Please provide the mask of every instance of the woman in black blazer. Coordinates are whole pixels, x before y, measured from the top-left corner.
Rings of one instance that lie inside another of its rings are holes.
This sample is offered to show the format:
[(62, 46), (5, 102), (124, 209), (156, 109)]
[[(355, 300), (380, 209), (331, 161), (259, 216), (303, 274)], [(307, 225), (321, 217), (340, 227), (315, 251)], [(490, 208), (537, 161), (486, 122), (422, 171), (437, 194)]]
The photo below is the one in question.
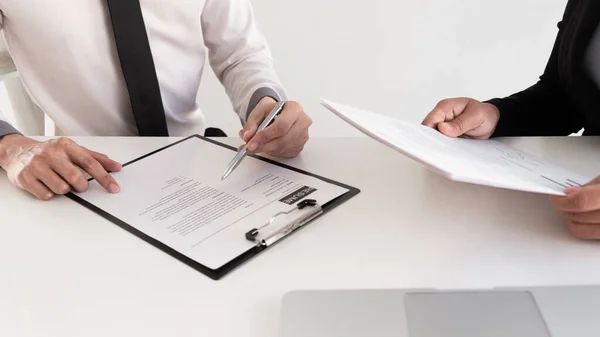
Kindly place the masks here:
[[(584, 135), (600, 135), (600, 0), (569, 0), (562, 19), (558, 25), (559, 31), (546, 68), (536, 84), (524, 90), (504, 98), (496, 98), (483, 102), (468, 98), (457, 98), (442, 100), (424, 119), (423, 124), (437, 129), (448, 136), (455, 137), (460, 136), (481, 139), (503, 136), (566, 136), (584, 129)], [(581, 188), (570, 188), (566, 190), (567, 197), (551, 197), (552, 203), (556, 210), (564, 215), (565, 221), (572, 234), (580, 238), (600, 239), (600, 177)]]

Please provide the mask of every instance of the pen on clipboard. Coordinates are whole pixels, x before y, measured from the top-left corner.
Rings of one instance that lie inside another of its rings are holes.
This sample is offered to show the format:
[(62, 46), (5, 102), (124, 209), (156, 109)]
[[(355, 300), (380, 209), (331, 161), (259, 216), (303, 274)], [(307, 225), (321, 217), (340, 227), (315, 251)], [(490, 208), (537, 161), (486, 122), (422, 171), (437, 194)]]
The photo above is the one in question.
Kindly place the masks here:
[[(233, 172), (245, 157), (247, 154), (247, 143), (242, 148), (236, 155), (226, 168), (221, 180), (223, 180)], [(272, 124), (272, 123), (283, 109), (285, 102), (278, 102), (277, 104), (269, 114), (263, 121), (258, 128), (255, 134), (263, 130), (267, 127)]]

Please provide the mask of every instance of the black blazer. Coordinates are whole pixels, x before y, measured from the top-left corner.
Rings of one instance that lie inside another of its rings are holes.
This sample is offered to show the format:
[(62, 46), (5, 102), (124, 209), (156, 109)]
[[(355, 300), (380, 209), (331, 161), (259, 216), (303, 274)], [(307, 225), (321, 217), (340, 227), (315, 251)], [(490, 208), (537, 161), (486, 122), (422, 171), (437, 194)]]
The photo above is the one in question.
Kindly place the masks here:
[(559, 31), (551, 55), (544, 72), (537, 83), (529, 88), (505, 98), (498, 98), (487, 101), (500, 109), (500, 119), (493, 137), (504, 136), (565, 136), (585, 128), (584, 135), (600, 135), (600, 88), (586, 72), (584, 65), (584, 59), (589, 43), (600, 23), (600, 0), (569, 0), (562, 20), (558, 25)]

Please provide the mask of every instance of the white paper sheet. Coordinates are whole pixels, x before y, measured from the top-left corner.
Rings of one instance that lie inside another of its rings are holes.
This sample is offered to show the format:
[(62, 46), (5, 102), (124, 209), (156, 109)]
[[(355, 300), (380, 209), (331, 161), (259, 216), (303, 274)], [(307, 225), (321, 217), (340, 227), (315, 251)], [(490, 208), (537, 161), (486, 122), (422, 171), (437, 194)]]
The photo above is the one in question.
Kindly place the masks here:
[(495, 140), (478, 140), (447, 137), (435, 129), (418, 124), (412, 124), (387, 116), (339, 104), (326, 100), (322, 100), (322, 105), (365, 134), (402, 153), (452, 180), (489, 186), (544, 194), (563, 195), (566, 187), (583, 185), (593, 178), (576, 173), (547, 162)]
[(277, 212), (290, 210), (298, 200), (281, 200), (299, 190), (308, 198), (314, 199), (323, 204), (344, 194), (349, 190), (313, 177), (280, 167), (248, 156), (226, 180), (220, 181), (223, 171), (236, 153), (221, 146), (194, 137), (124, 167), (122, 171), (113, 173), (122, 190), (117, 194), (107, 194), (95, 180), (87, 191), (76, 195), (115, 217), (211, 269), (216, 269), (252, 248), (254, 244), (246, 240), (245, 233), (266, 223)]

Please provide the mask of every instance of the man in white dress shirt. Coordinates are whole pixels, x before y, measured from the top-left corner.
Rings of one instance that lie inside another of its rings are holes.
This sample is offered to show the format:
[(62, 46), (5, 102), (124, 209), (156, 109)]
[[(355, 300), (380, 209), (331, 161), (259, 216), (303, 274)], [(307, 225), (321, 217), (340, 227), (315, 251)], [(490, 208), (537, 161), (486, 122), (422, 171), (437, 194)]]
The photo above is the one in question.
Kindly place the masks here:
[[(209, 64), (223, 85), (235, 111), (244, 125), (240, 133), (250, 152), (286, 157), (297, 156), (307, 141), (311, 121), (297, 102), (287, 102), (281, 116), (268, 128), (256, 135), (255, 129), (278, 101), (286, 101), (286, 95), (274, 69), (269, 48), (254, 19), (250, 0), (58, 0), (48, 1), (26, 0), (0, 0), (0, 22), (6, 43), (26, 88), (37, 105), (50, 117), (65, 136), (185, 136), (193, 134), (206, 134), (205, 118), (195, 102), (205, 65)], [(106, 171), (119, 171), (122, 166), (104, 155), (82, 147), (67, 138), (45, 142), (37, 142), (22, 135), (0, 117), (0, 164), (14, 184), (41, 199), (47, 200), (56, 194), (64, 194), (72, 190), (84, 191), (88, 183), (80, 172), (79, 167), (96, 179), (110, 192), (118, 193), (119, 185)]]

